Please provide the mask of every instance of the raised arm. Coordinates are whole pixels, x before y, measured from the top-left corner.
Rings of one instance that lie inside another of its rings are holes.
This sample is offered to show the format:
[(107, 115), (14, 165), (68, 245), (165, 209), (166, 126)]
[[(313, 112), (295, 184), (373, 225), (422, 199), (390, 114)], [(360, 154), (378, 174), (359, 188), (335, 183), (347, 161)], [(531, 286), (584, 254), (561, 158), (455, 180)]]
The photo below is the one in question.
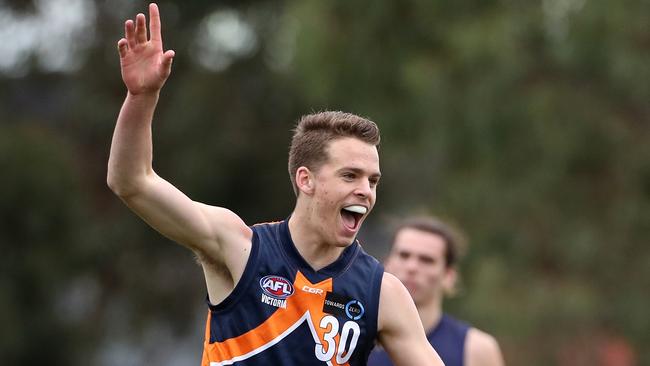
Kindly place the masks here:
[[(112, 141), (108, 166), (107, 182), (110, 188), (136, 213), (155, 229), (164, 235), (190, 248), (213, 264), (226, 266), (233, 282), (237, 282), (247, 260), (252, 233), (239, 217), (227, 209), (205, 205), (191, 200), (179, 190), (156, 174), (152, 166), (152, 146), (151, 125), (160, 90), (170, 74), (174, 51), (163, 52), (160, 15), (156, 4), (150, 4), (150, 37), (147, 36), (146, 20), (144, 14), (138, 14), (134, 20), (125, 21), (125, 37), (118, 41), (122, 78), (129, 91), (119, 114)], [(205, 272), (211, 299), (218, 296), (211, 289), (210, 274)], [(212, 269), (213, 274), (224, 271)], [(223, 278), (211, 283), (222, 283)]]
[(390, 357), (395, 366), (445, 366), (427, 339), (415, 306), (409, 293), (400, 281), (392, 274), (384, 273), (381, 287), (378, 324), (380, 342)]
[(108, 166), (108, 184), (115, 193), (124, 198), (128, 198), (140, 193), (148, 180), (155, 176), (152, 167), (152, 152), (151, 125), (160, 90), (170, 74), (174, 51), (162, 52), (162, 43), (160, 31), (160, 19), (157, 6), (153, 4), (150, 6), (151, 22), (151, 41), (147, 37), (146, 22), (144, 14), (137, 14), (135, 23), (131, 18), (125, 22), (125, 38), (120, 39), (117, 44), (120, 60), (122, 77), (127, 89), (127, 96), (119, 115), (113, 137)]

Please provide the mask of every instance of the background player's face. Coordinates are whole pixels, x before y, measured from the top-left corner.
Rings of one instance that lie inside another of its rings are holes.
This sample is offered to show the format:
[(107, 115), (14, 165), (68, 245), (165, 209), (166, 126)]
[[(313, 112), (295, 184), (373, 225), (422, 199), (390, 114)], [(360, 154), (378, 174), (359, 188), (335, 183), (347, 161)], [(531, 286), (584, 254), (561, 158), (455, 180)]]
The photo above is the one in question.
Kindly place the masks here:
[(446, 248), (444, 239), (438, 235), (432, 233), (411, 228), (405, 228), (400, 230), (396, 236), (390, 253), (386, 261), (386, 270), (396, 276), (407, 288), (416, 304), (422, 304), (443, 296), (445, 289), (452, 289), (455, 278), (455, 269), (447, 267), (445, 258)]
[[(355, 138), (338, 138), (330, 143), (327, 149), (329, 160), (314, 173), (314, 182), (315, 186), (313, 198), (314, 221), (320, 232), (328, 243), (332, 243), (338, 246), (347, 246), (354, 240), (362, 223), (373, 208), (376, 198), (376, 187), (380, 176), (378, 151), (376, 147)], [(352, 213), (344, 209), (352, 205), (359, 205), (368, 209), (364, 214)]]

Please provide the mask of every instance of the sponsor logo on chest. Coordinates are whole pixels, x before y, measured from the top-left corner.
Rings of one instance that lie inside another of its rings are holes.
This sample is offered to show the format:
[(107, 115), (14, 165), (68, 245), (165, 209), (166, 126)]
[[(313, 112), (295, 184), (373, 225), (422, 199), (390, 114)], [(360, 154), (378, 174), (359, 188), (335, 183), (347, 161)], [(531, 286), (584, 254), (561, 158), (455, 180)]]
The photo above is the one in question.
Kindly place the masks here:
[(331, 292), (327, 292), (323, 307), (323, 312), (336, 315), (345, 316), (354, 321), (360, 320), (365, 315), (365, 309), (361, 301), (344, 295)]

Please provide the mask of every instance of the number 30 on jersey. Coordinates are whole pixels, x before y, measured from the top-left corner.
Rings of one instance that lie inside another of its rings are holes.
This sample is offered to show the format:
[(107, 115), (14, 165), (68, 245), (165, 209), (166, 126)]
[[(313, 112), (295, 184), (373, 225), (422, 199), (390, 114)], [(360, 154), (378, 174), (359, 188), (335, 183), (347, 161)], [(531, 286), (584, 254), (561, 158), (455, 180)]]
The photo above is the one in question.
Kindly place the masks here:
[(344, 364), (348, 362), (352, 355), (356, 347), (361, 332), (358, 324), (353, 321), (346, 321), (343, 325), (338, 345), (335, 338), (339, 330), (339, 322), (337, 318), (330, 315), (326, 315), (320, 321), (319, 328), (327, 330), (324, 334), (324, 341), (325, 345), (318, 343), (315, 347), (315, 354), (318, 360), (325, 362), (332, 360), (332, 358), (336, 353), (336, 362), (339, 364)]

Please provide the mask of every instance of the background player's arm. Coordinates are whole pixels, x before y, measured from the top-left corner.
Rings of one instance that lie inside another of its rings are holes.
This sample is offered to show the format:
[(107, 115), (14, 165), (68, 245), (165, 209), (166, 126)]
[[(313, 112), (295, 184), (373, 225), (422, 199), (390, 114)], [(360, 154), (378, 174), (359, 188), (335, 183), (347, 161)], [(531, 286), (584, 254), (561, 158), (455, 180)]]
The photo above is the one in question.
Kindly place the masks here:
[(156, 230), (175, 241), (187, 246), (217, 263), (225, 264), (233, 277), (237, 277), (237, 272), (242, 271), (250, 246), (251, 231), (238, 216), (226, 209), (208, 206), (191, 200), (179, 190), (156, 174), (152, 167), (152, 148), (151, 125), (160, 90), (170, 73), (174, 51), (163, 52), (158, 8), (154, 3), (149, 6), (150, 16), (150, 40), (147, 36), (146, 21), (144, 14), (137, 14), (135, 22), (128, 20), (125, 24), (125, 37), (118, 42), (122, 76), (128, 92), (117, 121), (110, 152), (107, 181), (112, 190), (135, 212)]
[(504, 366), (505, 364), (500, 348), (496, 339), (489, 334), (475, 328), (473, 328), (468, 331), (465, 348), (465, 358), (467, 366)]
[(409, 293), (400, 281), (392, 274), (384, 273), (381, 287), (378, 325), (380, 342), (396, 366), (423, 365), (431, 366), (445, 365), (428, 341), (416, 308)]

